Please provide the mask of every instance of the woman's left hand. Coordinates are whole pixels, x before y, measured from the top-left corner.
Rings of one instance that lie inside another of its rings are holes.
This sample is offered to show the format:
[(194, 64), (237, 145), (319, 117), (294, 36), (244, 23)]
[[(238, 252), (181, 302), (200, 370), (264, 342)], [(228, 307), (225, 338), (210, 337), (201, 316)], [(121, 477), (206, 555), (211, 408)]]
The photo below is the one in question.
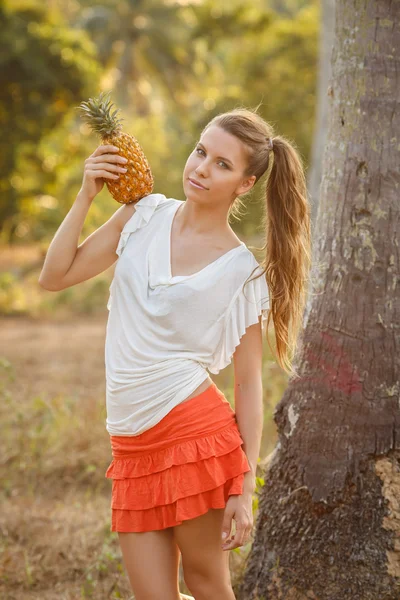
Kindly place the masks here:
[[(226, 533), (226, 538), (222, 538), (222, 550), (230, 550), (246, 544), (248, 542), (252, 532), (253, 526), (252, 501), (252, 495), (249, 491), (239, 495), (230, 495), (225, 508), (221, 534)], [(235, 520), (236, 531), (234, 536), (229, 537), (232, 525), (232, 519)]]

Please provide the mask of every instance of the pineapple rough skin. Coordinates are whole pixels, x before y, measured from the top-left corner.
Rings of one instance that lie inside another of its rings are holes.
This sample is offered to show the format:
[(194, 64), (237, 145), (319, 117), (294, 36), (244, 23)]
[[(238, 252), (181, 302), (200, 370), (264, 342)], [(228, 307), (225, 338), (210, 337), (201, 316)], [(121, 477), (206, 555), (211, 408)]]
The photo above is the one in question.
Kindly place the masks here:
[(154, 182), (150, 167), (141, 147), (135, 138), (128, 134), (121, 132), (119, 135), (108, 138), (103, 138), (103, 143), (114, 145), (119, 148), (119, 154), (129, 161), (124, 165), (127, 169), (127, 173), (120, 173), (119, 180), (107, 180), (106, 184), (111, 194), (116, 201), (123, 204), (128, 204), (139, 201), (143, 197), (152, 193)]

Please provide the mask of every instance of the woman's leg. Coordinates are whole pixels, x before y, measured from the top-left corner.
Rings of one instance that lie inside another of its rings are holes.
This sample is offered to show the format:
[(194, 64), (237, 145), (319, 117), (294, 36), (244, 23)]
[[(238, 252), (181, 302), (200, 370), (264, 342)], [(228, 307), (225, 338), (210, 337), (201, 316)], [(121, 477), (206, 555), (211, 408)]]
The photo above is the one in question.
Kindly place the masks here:
[(136, 600), (180, 600), (179, 589), (179, 562), (180, 554), (179, 549), (174, 539), (172, 527), (162, 530), (136, 533), (132, 532), (126, 533), (118, 532), (119, 540), (124, 562), (133, 592)]
[(182, 564), (185, 583), (196, 600), (209, 600), (213, 599), (224, 600), (236, 600), (232, 588), (229, 567), (229, 551), (222, 550), (222, 523), (225, 509), (209, 509), (204, 515), (185, 521), (180, 525), (173, 527), (174, 538), (182, 554)]

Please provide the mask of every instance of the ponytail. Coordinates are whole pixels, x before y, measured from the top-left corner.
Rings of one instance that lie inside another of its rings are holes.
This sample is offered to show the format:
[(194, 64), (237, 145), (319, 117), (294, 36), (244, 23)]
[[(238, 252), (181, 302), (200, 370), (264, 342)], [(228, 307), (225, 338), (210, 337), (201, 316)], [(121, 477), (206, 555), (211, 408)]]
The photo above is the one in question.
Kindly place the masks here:
[(301, 158), (293, 145), (282, 136), (275, 136), (273, 140), (273, 163), (266, 184), (266, 209), (264, 219), (264, 224), (266, 235), (266, 253), (264, 265), (267, 283), (270, 291), (270, 311), (267, 326), (272, 315), (276, 340), (276, 350), (279, 363), (285, 371), (296, 378), (299, 374), (293, 369), (292, 362), (295, 354), (296, 342), (301, 325), (306, 298), (306, 287), (311, 260), (310, 207), (307, 197), (306, 182)]

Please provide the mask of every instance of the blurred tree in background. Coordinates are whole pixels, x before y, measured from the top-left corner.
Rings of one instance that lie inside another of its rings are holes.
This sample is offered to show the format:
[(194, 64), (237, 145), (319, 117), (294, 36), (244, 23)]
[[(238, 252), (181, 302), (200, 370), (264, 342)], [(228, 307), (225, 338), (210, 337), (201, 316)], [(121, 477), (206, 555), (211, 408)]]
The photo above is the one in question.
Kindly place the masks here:
[[(0, 5), (0, 14), (2, 33), (0, 41), (0, 62), (2, 77), (0, 89), (0, 124), (3, 134), (0, 138), (0, 227), (6, 230), (6, 239), (10, 242), (14, 240), (18, 223), (19, 213), (23, 211), (23, 205), (41, 191), (42, 179), (35, 177), (44, 167), (36, 152), (37, 145), (43, 137), (61, 122), (72, 104), (76, 102), (94, 86), (99, 69), (95, 56), (95, 48), (85, 32), (72, 30), (65, 22), (59, 12), (49, 10), (38, 2), (14, 2)], [(32, 221), (36, 218), (33, 210)]]
[[(0, 239), (4, 242), (40, 242), (47, 246), (78, 192), (82, 178), (84, 160), (100, 142), (82, 122), (74, 106), (105, 89), (113, 90), (112, 98), (121, 109), (126, 130), (138, 138), (150, 161), (155, 178), (155, 191), (179, 198), (183, 197), (181, 178), (184, 164), (202, 128), (215, 114), (239, 106), (254, 107), (261, 103), (259, 113), (276, 126), (276, 131), (294, 139), (307, 163), (311, 148), (314, 120), (319, 11), (318, 0), (239, 0), (182, 0), (178, 1), (142, 0), (49, 0), (45, 8), (37, 1), (15, 0), (1, 8), (4, 35), (1, 44), (3, 83), (0, 98), (0, 117), (9, 149), (2, 152), (0, 211)], [(104, 222), (117, 208), (105, 189), (93, 204), (82, 233), (85, 237)], [(234, 227), (247, 237), (255, 236), (264, 197), (259, 186), (249, 201), (247, 214)]]
[(113, 87), (115, 101), (124, 106), (132, 106), (138, 116), (148, 116), (152, 109), (150, 99), (152, 93), (162, 94), (178, 108), (182, 97), (191, 85), (192, 65), (195, 58), (195, 47), (191, 43), (190, 28), (186, 27), (185, 16), (180, 4), (170, 4), (156, 0), (104, 0), (94, 4), (85, 0), (81, 4), (85, 8), (76, 13), (73, 20), (74, 25), (87, 31), (97, 46), (99, 63), (106, 74), (109, 87)]

